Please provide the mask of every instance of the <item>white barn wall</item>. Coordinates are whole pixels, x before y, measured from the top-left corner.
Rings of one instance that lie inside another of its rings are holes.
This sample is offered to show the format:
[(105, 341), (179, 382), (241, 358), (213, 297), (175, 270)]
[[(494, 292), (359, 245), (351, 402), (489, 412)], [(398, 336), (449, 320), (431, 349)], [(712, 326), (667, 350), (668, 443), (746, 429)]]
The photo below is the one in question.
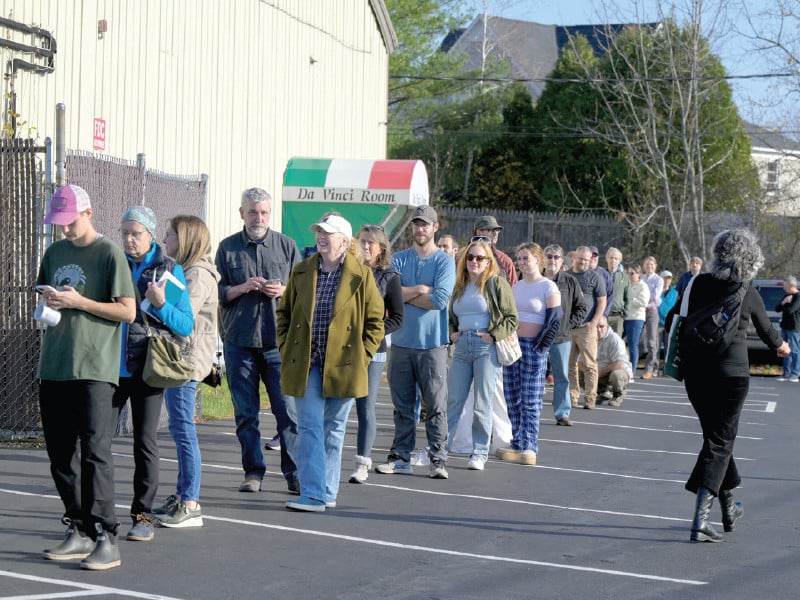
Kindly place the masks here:
[[(388, 49), (369, 0), (0, 0), (1, 16), (53, 32), (58, 46), (54, 73), (42, 76), (20, 71), (16, 80), (17, 112), (37, 128), (39, 138), (54, 137), (55, 104), (66, 103), (66, 147), (72, 150), (92, 150), (94, 117), (107, 120), (106, 151), (99, 153), (133, 161), (138, 153), (146, 153), (148, 167), (173, 174), (209, 174), (209, 222), (215, 242), (239, 227), (238, 200), (241, 190), (254, 184), (265, 188), (276, 197), (275, 228), (280, 228), (280, 198), (283, 169), (291, 156), (385, 159), (386, 139)], [(97, 21), (106, 18), (109, 31), (98, 40)], [(30, 37), (7, 31), (5, 36), (20, 42), (31, 43)], [(12, 58), (9, 49), (0, 49), (4, 60)]]

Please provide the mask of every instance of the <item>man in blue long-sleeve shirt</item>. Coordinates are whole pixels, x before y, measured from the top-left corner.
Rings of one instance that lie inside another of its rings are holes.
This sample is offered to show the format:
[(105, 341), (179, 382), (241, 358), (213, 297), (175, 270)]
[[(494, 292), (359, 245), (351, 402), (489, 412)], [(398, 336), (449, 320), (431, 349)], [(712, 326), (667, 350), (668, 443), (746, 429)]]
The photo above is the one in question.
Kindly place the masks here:
[(438, 215), (431, 206), (419, 206), (414, 211), (411, 222), (413, 246), (394, 255), (392, 267), (400, 272), (405, 314), (404, 322), (401, 328), (392, 334), (392, 348), (388, 373), (394, 410), (395, 435), (387, 462), (376, 467), (376, 472), (387, 474), (412, 472), (410, 455), (415, 446), (415, 408), (417, 386), (421, 391), (427, 414), (426, 427), (430, 460), (430, 478), (447, 479), (446, 463), (447, 425), (447, 385), (448, 305), (455, 282), (455, 266), (452, 258), (437, 248), (434, 237), (438, 227)]

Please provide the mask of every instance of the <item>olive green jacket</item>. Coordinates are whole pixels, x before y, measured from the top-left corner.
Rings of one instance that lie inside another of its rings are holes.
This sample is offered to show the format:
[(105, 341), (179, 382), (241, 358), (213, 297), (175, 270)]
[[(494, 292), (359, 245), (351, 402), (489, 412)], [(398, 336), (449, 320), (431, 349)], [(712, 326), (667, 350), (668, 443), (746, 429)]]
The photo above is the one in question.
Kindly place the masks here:
[[(322, 396), (340, 398), (363, 397), (368, 394), (368, 366), (384, 335), (384, 304), (370, 269), (348, 253), (344, 260), (338, 288), (335, 295), (330, 322), (322, 376)], [(283, 393), (297, 398), (305, 395), (311, 360), (312, 330), (318, 276), (319, 258), (318, 253), (296, 265), (292, 272), (284, 294), (276, 312), (279, 350), (282, 358), (281, 379)]]
[[(516, 332), (518, 325), (518, 314), (511, 287), (505, 278), (498, 276), (494, 276), (485, 284), (483, 293), (490, 313), (488, 331), (495, 340), (501, 340)], [(458, 318), (453, 311), (453, 300), (451, 296), (449, 311), (449, 330), (451, 334), (459, 330)]]

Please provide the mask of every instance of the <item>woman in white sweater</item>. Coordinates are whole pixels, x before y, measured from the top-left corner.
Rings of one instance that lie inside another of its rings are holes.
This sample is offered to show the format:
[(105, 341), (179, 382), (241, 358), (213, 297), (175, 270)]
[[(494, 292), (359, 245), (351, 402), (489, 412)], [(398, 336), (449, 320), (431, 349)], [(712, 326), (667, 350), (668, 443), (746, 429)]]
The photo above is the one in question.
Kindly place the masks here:
[(646, 315), (646, 309), (650, 296), (650, 291), (647, 285), (641, 279), (641, 266), (637, 265), (627, 266), (627, 273), (631, 282), (630, 291), (631, 303), (624, 319), (623, 327), (629, 351), (633, 374), (635, 380), (639, 354), (639, 341), (644, 327)]

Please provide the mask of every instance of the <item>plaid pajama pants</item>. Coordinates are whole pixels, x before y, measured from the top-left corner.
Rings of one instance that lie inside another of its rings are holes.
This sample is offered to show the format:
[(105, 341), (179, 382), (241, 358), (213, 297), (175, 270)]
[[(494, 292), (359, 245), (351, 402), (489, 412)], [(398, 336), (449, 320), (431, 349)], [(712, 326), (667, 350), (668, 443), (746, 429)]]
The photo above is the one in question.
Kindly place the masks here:
[(521, 358), (513, 364), (503, 368), (503, 376), (504, 394), (512, 429), (511, 447), (520, 450), (532, 450), (538, 454), (538, 434), (546, 374), (548, 355), (548, 349), (533, 351), (534, 340), (530, 338), (519, 338), (522, 354)]

